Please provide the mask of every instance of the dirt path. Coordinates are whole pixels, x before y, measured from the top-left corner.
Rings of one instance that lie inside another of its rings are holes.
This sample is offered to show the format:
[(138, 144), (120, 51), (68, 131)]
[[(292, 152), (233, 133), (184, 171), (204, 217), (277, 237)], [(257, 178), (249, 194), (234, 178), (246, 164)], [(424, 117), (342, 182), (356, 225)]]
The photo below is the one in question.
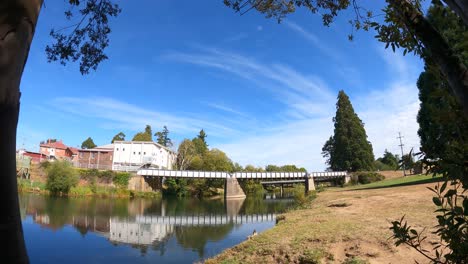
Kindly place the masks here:
[[(354, 257), (373, 263), (415, 263), (415, 259), (421, 263), (427, 263), (426, 259), (414, 250), (405, 246), (395, 247), (392, 241), (388, 239), (391, 235), (390, 226), (390, 221), (398, 219), (405, 215), (410, 225), (420, 229), (424, 227), (432, 228), (436, 223), (434, 214), (435, 206), (431, 203), (432, 193), (425, 187), (434, 187), (434, 183), (390, 188), (362, 190), (333, 189), (320, 193), (317, 199), (313, 201), (310, 209), (296, 210), (285, 214), (285, 220), (280, 221), (275, 227), (233, 248), (227, 250), (213, 259), (206, 261), (210, 263), (314, 263), (318, 260), (322, 263), (343, 263), (347, 258)], [(427, 230), (428, 242), (432, 242), (437, 239)]]

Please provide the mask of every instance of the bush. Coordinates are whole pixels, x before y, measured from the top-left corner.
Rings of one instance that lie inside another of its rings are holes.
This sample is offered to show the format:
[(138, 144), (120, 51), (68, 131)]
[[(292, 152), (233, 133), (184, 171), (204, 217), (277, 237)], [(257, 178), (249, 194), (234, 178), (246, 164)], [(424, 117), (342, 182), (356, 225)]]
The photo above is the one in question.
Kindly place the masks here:
[(351, 177), (351, 184), (366, 184), (383, 180), (386, 178), (382, 175), (378, 173), (374, 172), (356, 172), (358, 173), (354, 173)]
[(47, 171), (47, 178), (46, 189), (50, 191), (50, 193), (55, 195), (60, 194), (67, 194), (71, 188), (77, 185), (78, 181), (78, 177), (75, 171), (69, 162), (65, 161), (56, 161), (50, 165)]
[(241, 185), (242, 186), (245, 193), (263, 193), (264, 191), (264, 189), (261, 183), (257, 181), (249, 179), (242, 182)]
[(121, 188), (127, 188), (130, 177), (130, 174), (125, 172), (118, 172), (117, 174), (116, 172), (112, 180), (115, 185)]
[(51, 163), (51, 162), (47, 160), (45, 161), (44, 161), (40, 163), (40, 167), (46, 170), (50, 167)]

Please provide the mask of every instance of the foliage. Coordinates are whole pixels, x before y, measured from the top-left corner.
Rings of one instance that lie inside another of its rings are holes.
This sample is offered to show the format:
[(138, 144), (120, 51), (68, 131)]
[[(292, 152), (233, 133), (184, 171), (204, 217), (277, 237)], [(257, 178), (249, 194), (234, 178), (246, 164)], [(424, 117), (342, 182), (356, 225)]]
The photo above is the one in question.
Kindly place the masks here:
[(180, 145), (179, 145), (177, 153), (176, 166), (179, 170), (184, 170), (188, 168), (191, 164), (197, 153), (195, 147), (194, 143), (190, 140), (186, 139), (184, 139)]
[(385, 149), (383, 157), (377, 159), (377, 161), (381, 162), (382, 164), (386, 166), (386, 168), (389, 168), (389, 170), (396, 170), (398, 167), (398, 163), (399, 159), (398, 155), (392, 153)]
[[(46, 45), (46, 52), (48, 61), (59, 61), (63, 66), (70, 60), (75, 61), (80, 60), (80, 72), (83, 74), (88, 74), (90, 69), (96, 70), (99, 63), (108, 58), (104, 52), (109, 43), (109, 35), (111, 31), (109, 24), (109, 17), (116, 17), (121, 11), (117, 4), (113, 4), (111, 0), (104, 0), (98, 1), (88, 0), (82, 1), (70, 0), (71, 8), (65, 12), (66, 19), (70, 20), (75, 14), (81, 15), (79, 23), (56, 30), (52, 29), (50, 34), (55, 41), (52, 45)], [(74, 6), (80, 7), (78, 11)]]
[(114, 136), (111, 142), (112, 143), (114, 143), (116, 141), (125, 141), (125, 137), (126, 135), (122, 132), (120, 132)]
[(262, 172), (266, 171), (261, 167), (258, 167), (258, 168), (252, 165), (246, 165), (244, 169), (241, 171), (250, 172)]
[(216, 149), (211, 149), (211, 150), (207, 152), (204, 158), (203, 163), (203, 170), (210, 171), (219, 171), (232, 172), (233, 168), (233, 166), (232, 162), (223, 151)]
[(169, 135), (169, 131), (166, 126), (164, 126), (162, 131), (156, 132), (154, 136), (158, 137), (157, 138), (157, 143), (163, 146), (168, 147), (172, 147), (173, 145), (172, 141), (171, 140), (168, 135)]
[(116, 172), (113, 178), (113, 183), (119, 187), (122, 188), (127, 188), (130, 177), (130, 174), (126, 172)]
[(150, 125), (146, 125), (145, 130), (144, 132), (140, 132), (135, 135), (132, 140), (133, 141), (145, 141), (150, 142), (148, 141), (153, 141), (152, 136), (152, 130)]
[(72, 187), (76, 186), (78, 182), (78, 178), (75, 171), (69, 162), (65, 161), (56, 161), (51, 165), (47, 171), (47, 176), (46, 189), (50, 191), (52, 194), (56, 195), (62, 193), (67, 194)]
[(437, 212), (438, 223), (436, 226), (437, 230), (435, 232), (441, 239), (436, 242), (431, 250), (425, 249), (422, 243), (426, 238), (424, 231), (426, 230), (419, 231), (408, 225), (403, 216), (400, 220), (392, 222), (392, 227), (390, 228), (393, 232), (393, 237), (396, 245), (405, 244), (415, 249), (434, 263), (468, 263), (468, 197), (460, 182), (454, 181), (445, 181), (442, 185), (438, 184), (433, 188), (428, 188), (437, 195), (433, 198), (433, 203), (438, 207)]
[(367, 136), (362, 122), (354, 111), (348, 96), (341, 90), (338, 95), (338, 100), (336, 106), (336, 114), (333, 119), (334, 125), (334, 135), (329, 138), (322, 149), (322, 155), (326, 158), (331, 170), (340, 171), (348, 171), (371, 170), (373, 169), (374, 156), (371, 143), (367, 140)]
[(374, 172), (356, 172), (358, 173), (353, 173), (351, 177), (351, 184), (368, 184), (374, 182), (380, 181), (385, 179), (386, 178), (382, 175), (378, 173)]
[(91, 137), (89, 137), (84, 141), (82, 142), (81, 147), (83, 149), (91, 149), (96, 147), (96, 145)]
[(394, 168), (386, 164), (385, 164), (378, 160), (374, 161), (374, 168), (378, 171), (383, 171), (394, 170)]
[(368, 264), (369, 262), (365, 260), (363, 260), (354, 256), (353, 257), (349, 257), (342, 263), (345, 264)]
[(248, 194), (259, 193), (263, 193), (264, 191), (262, 184), (258, 181), (250, 179), (246, 179), (248, 180), (244, 180), (240, 181), (239, 179), (239, 182), (244, 192)]
[(296, 167), (296, 165), (285, 165), (281, 166), (273, 165), (268, 165), (265, 167), (265, 171), (268, 172), (306, 172), (306, 169), (301, 167), (301, 168)]
[(318, 264), (322, 263), (322, 259), (327, 256), (326, 255), (326, 254), (323, 250), (315, 249), (306, 249), (303, 254), (299, 258), (299, 263), (302, 264)]
[(402, 168), (406, 170), (413, 170), (413, 168), (415, 164), (414, 158), (412, 152), (412, 150), (410, 153), (403, 155), (401, 160), (399, 160), (399, 168)]
[(40, 168), (42, 168), (46, 170), (50, 167), (51, 163), (50, 161), (46, 160), (44, 162), (43, 160), (40, 164)]
[(167, 178), (164, 183), (166, 187), (166, 189), (164, 189), (164, 193), (167, 194), (179, 196), (179, 197), (186, 196), (188, 192), (187, 189), (187, 180), (185, 179), (171, 178)]

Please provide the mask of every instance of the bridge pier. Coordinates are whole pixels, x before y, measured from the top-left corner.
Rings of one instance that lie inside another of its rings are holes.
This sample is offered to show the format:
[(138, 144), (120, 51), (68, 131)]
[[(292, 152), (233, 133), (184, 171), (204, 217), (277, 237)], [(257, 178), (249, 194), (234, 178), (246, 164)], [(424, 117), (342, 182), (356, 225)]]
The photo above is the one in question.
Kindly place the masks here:
[(246, 196), (239, 183), (238, 182), (237, 178), (233, 177), (229, 177), (227, 178), (226, 178), (224, 195), (226, 200), (233, 199), (244, 199)]
[(315, 189), (315, 184), (312, 176), (307, 176), (305, 180), (305, 190), (306, 194), (310, 192), (310, 191), (314, 191)]

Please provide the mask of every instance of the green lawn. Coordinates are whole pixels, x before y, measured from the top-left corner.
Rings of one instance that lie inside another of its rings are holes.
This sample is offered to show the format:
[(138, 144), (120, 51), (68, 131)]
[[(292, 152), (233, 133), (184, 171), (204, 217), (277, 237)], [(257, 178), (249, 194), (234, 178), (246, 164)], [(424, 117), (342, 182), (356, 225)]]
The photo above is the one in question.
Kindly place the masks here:
[(398, 178), (385, 180), (368, 184), (362, 185), (357, 185), (348, 187), (348, 189), (353, 190), (372, 189), (385, 188), (403, 186), (421, 184), (434, 182), (438, 182), (443, 180), (441, 176), (434, 177), (431, 175), (419, 174), (421, 175), (414, 175)]

